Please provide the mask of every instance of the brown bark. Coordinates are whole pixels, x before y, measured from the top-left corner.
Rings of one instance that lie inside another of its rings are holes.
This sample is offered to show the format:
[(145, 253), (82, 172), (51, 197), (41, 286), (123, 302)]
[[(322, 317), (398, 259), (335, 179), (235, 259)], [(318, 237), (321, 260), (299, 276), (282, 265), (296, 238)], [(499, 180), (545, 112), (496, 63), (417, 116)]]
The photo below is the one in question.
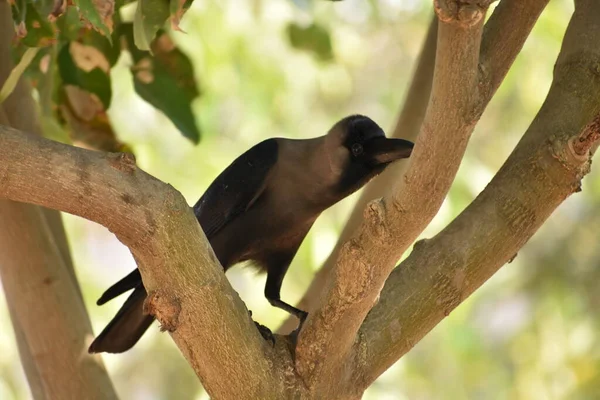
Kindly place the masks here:
[[(435, 15), (431, 21), (413, 75), (409, 89), (406, 96), (395, 128), (391, 136), (414, 141), (417, 136), (428, 104), (432, 81), (436, 48), (438, 19)], [(362, 213), (368, 202), (384, 194), (389, 187), (403, 175), (408, 164), (407, 160), (400, 160), (391, 166), (381, 175), (368, 184), (363, 190), (347, 222), (342, 231), (335, 247), (330, 255), (313, 279), (307, 291), (298, 305), (299, 308), (310, 312), (315, 306), (318, 300), (318, 295), (322, 291), (329, 272), (335, 264), (341, 246), (357, 228), (362, 221)], [(297, 327), (297, 319), (290, 316), (280, 328), (280, 332), (290, 332)]]
[[(26, 373), (33, 398), (38, 399), (69, 398), (95, 398), (99, 399), (116, 398), (113, 388), (100, 359), (89, 356), (85, 353), (86, 343), (91, 337), (91, 325), (87, 316), (75, 275), (61, 218), (57, 211), (9, 201), (0, 201), (0, 224), (3, 228), (0, 232), (0, 271), (22, 363)], [(41, 133), (36, 115), (37, 111), (27, 84), (21, 79), (12, 94), (0, 106), (0, 123), (6, 124), (35, 133)], [(1, 3), (0, 11), (0, 87), (12, 68), (10, 49), (13, 33), (9, 7), (7, 3)]]
[(360, 336), (366, 347), (361, 375), (365, 387), (405, 353), (446, 316), (514, 256), (557, 207), (571, 194), (580, 190), (581, 179), (589, 171), (592, 152), (600, 137), (600, 32), (600, 3), (593, 0), (578, 0), (576, 4), (576, 11), (569, 25), (555, 68), (554, 81), (544, 104), (525, 135), (494, 179), (472, 204), (445, 229), (433, 238), (417, 243), (413, 252), (389, 277), (378, 304), (373, 309), (364, 323)]
[[(482, 89), (481, 94), (482, 102), (487, 103), (500, 85), (542, 11), (549, 0), (503, 0), (496, 8), (484, 28), (481, 48), (480, 67)], [(368, 202), (385, 195), (396, 183), (397, 191), (401, 191), (403, 183), (402, 179), (408, 167), (408, 161), (403, 161), (397, 163), (366, 187), (357, 202), (341, 234), (335, 247), (323, 266), (317, 273), (299, 304), (299, 308), (309, 310), (314, 308), (327, 279), (327, 275), (335, 264), (341, 247), (351, 236), (363, 221), (363, 212)], [(429, 100), (435, 56), (437, 33), (437, 17), (435, 17), (429, 29), (408, 94), (402, 107), (392, 136), (416, 141)], [(295, 328), (295, 318), (288, 318), (280, 330), (287, 333)]]
[[(86, 351), (91, 337), (91, 327), (83, 303), (79, 299), (79, 294), (73, 286), (67, 269), (52, 238), (41, 208), (3, 200), (0, 211), (0, 242), (2, 249), (0, 258), (2, 283), (18, 330), (22, 331), (20, 351), (29, 376), (35, 375), (33, 387), (40, 398), (55, 399), (81, 398), (98, 399), (116, 398), (109, 379), (98, 357), (89, 356)], [(7, 244), (13, 244), (13, 249), (7, 248)], [(45, 267), (52, 264), (52, 270)], [(40, 385), (43, 389), (39, 394)]]
[[(145, 309), (156, 316), (164, 329), (170, 331), (174, 340), (204, 384), (206, 390), (215, 398), (273, 398), (273, 393), (283, 393), (291, 387), (298, 391), (300, 386), (290, 384), (290, 380), (295, 380), (289, 351), (283, 340), (274, 348), (260, 336), (239, 297), (229, 284), (193, 213), (179, 192), (138, 169), (131, 154), (100, 153), (57, 143), (0, 126), (0, 196), (62, 210), (102, 224), (112, 231), (131, 251), (139, 266), (149, 296)], [(224, 379), (224, 370), (227, 376), (235, 376), (236, 380)]]
[[(485, 77), (479, 74), (480, 46), (485, 12), (489, 2), (435, 1), (435, 9), (440, 20), (432, 90), (427, 112), (403, 181), (396, 184), (389, 194), (382, 199), (370, 203), (365, 211), (365, 220), (353, 237), (344, 244), (333, 272), (329, 276), (317, 310), (311, 313), (299, 338), (296, 365), (309, 387), (325, 385), (331, 369), (348, 364), (342, 361), (352, 359), (363, 350), (355, 346), (358, 328), (375, 302), (387, 277), (402, 254), (436, 214), (453, 180), (476, 122), (488, 103), (490, 90), (485, 85)], [(514, 54), (518, 52), (526, 38), (522, 37), (509, 46)], [(330, 355), (325, 361), (315, 362), (323, 359), (324, 354)]]

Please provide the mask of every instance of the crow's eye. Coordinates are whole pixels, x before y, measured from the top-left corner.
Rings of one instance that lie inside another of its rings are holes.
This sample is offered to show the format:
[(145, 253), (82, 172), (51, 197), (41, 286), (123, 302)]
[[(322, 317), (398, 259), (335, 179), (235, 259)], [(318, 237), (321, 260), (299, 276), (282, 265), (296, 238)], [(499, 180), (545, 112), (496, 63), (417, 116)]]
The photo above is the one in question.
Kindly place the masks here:
[(357, 143), (356, 143), (352, 145), (351, 150), (354, 156), (358, 156), (362, 154), (363, 152), (363, 147), (361, 144)]

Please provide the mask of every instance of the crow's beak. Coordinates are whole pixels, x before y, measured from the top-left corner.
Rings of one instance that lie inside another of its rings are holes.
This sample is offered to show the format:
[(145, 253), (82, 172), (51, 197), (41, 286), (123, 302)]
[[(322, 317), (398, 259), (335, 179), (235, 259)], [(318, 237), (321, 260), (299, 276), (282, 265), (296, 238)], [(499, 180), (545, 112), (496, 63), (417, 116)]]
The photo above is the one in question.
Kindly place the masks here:
[(377, 165), (390, 163), (399, 159), (408, 158), (411, 154), (414, 144), (409, 141), (401, 139), (391, 139), (383, 136), (379, 136), (367, 141), (364, 145), (364, 150), (365, 154), (373, 163)]

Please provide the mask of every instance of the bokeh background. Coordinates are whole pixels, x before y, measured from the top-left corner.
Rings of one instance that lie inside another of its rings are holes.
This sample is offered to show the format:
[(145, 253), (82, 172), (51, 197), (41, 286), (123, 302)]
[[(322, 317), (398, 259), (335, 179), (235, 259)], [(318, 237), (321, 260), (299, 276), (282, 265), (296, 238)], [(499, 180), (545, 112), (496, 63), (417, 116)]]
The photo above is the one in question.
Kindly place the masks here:
[[(181, 24), (187, 34), (177, 33), (172, 36), (192, 60), (202, 93), (193, 106), (203, 136), (197, 147), (179, 134), (169, 120), (135, 95), (128, 70), (132, 59), (123, 55), (112, 73), (113, 99), (109, 114), (121, 140), (131, 146), (141, 168), (178, 188), (193, 205), (217, 174), (242, 152), (265, 137), (278, 136), (302, 138), (324, 134), (337, 119), (354, 112), (369, 115), (387, 130), (393, 128), (432, 13), (430, 0), (346, 0), (340, 3), (303, 0), (196, 0)], [(510, 264), (506, 266), (440, 324), (408, 354), (375, 382), (365, 395), (365, 399), (600, 399), (600, 289), (600, 214), (600, 173), (597, 169), (584, 179), (583, 192), (569, 198)], [(422, 236), (431, 237), (452, 220), (487, 184), (527, 128), (544, 99), (551, 82), (553, 66), (573, 7), (572, 0), (551, 0), (506, 79), (478, 124), (455, 182), (437, 217)], [(209, 399), (168, 335), (159, 333), (156, 323), (134, 349), (122, 355), (104, 355), (104, 360), (121, 398), (134, 400), (175, 399)], [(94, 302), (105, 289), (136, 266), (129, 252), (106, 228), (66, 214), (64, 218), (84, 295), (96, 334), (102, 329), (118, 309), (124, 297), (98, 308)], [(293, 303), (299, 300), (317, 270), (331, 251), (356, 198), (356, 194), (328, 211), (318, 220), (294, 261), (283, 285), (283, 298)], [(0, 298), (0, 400), (31, 398), (22, 371), (4, 297)], [(287, 315), (269, 306), (262, 294), (265, 278), (246, 268), (234, 268), (227, 275), (258, 320), (275, 329)], [(296, 32), (314, 24), (308, 45)]]

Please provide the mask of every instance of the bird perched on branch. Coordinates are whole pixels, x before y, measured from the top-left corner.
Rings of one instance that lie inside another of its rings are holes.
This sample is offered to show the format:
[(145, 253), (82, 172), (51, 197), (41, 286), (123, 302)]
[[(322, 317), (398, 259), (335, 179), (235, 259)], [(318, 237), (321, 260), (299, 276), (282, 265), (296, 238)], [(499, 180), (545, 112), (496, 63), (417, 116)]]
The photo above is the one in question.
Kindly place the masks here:
[[(326, 135), (310, 139), (296, 140), (272, 137), (256, 145), (240, 156), (216, 178), (193, 208), (199, 222), (225, 271), (237, 263), (248, 261), (267, 273), (264, 295), (271, 304), (296, 316), (303, 323), (308, 314), (280, 299), (280, 291), (283, 279), (301, 243), (316, 219), (323, 211), (357, 190), (396, 160), (409, 157), (414, 144), (406, 140), (386, 138), (382, 129), (368, 117), (354, 114), (336, 123)], [(89, 351), (93, 353), (101, 352), (118, 353), (128, 350), (136, 343), (154, 320), (152, 316), (143, 314), (143, 303), (147, 295), (137, 268), (107, 290), (96, 303), (100, 305), (131, 289), (132, 293), (112, 320), (90, 346)]]

